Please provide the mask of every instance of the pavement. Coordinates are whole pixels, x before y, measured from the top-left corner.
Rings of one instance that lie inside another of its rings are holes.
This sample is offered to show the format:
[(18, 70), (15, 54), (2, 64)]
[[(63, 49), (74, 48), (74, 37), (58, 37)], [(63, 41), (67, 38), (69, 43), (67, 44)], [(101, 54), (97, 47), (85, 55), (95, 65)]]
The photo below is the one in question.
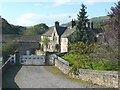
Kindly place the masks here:
[(15, 80), (15, 82), (19, 88), (92, 88), (94, 87), (88, 84), (85, 84), (72, 81), (64, 77), (59, 76), (52, 73), (48, 71), (45, 67), (46, 66), (22, 66), (18, 72), (17, 73), (14, 80)]

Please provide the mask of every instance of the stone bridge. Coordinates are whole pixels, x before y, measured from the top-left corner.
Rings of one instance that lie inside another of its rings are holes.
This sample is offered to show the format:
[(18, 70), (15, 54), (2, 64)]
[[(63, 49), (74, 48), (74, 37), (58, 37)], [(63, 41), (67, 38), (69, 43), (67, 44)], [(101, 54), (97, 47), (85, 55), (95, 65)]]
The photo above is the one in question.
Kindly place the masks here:
[[(17, 60), (15, 65), (11, 64), (10, 65), (10, 60), (12, 59), (8, 59), (5, 64), (4, 64), (0, 70), (2, 70), (2, 86), (3, 90), (5, 88), (18, 88), (16, 89), (23, 88), (90, 88), (94, 86), (88, 84), (75, 82), (71, 80), (64, 74), (58, 69), (54, 66), (46, 66), (47, 64), (43, 66), (39, 65), (41, 66), (32, 66), (34, 65), (29, 66), (23, 65), (22, 67), (22, 64), (18, 64)], [(17, 53), (16, 54), (17, 56)], [(34, 62), (34, 59), (33, 60)]]
[(3, 88), (92, 88), (93, 86), (88, 84), (80, 83), (72, 81), (65, 77), (61, 76), (55, 74), (50, 72), (47, 68), (53, 67), (51, 66), (11, 66), (3, 75), (3, 79), (2, 84), (3, 82)]
[[(2, 87), (3, 89), (8, 88), (8, 89), (12, 88), (16, 88), (17, 90), (21, 90), (19, 89), (22, 88), (94, 88), (92, 89), (91, 90), (95, 90), (93, 89), (95, 88), (101, 88), (101, 86), (95, 85), (81, 81), (81, 80), (76, 82), (76, 80), (70, 79), (70, 77), (66, 74), (65, 74), (59, 70), (64, 67), (65, 69), (65, 66), (60, 64), (59, 61), (56, 61), (57, 57), (55, 60), (55, 66), (45, 66), (49, 64), (47, 64), (43, 66), (44, 65), (36, 66), (32, 66), (34, 65), (28, 66), (22, 66), (21, 64), (17, 64), (17, 63), (14, 65), (12, 65), (9, 63), (10, 59), (8, 59), (6, 63), (2, 66), (5, 66), (1, 69), (0, 70), (2, 70)], [(113, 90), (109, 88), (108, 88), (108, 90)], [(60, 67), (59, 69), (57, 68)], [(113, 89), (116, 90), (118, 89)], [(104, 88), (106, 88), (105, 86)], [(87, 89), (89, 90), (90, 90), (90, 89)], [(17, 53), (16, 54), (17, 56)], [(34, 62), (34, 59), (33, 60)]]

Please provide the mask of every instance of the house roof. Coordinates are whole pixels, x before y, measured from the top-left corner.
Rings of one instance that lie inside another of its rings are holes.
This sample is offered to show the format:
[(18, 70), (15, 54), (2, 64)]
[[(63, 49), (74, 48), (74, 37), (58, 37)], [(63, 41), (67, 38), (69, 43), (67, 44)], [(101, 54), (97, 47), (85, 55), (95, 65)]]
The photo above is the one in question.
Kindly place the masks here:
[(68, 27), (62, 35), (61, 37), (65, 37), (63, 38), (68, 37), (72, 34), (72, 33), (76, 31), (76, 27), (70, 28), (72, 27)]
[(67, 27), (59, 27), (57, 28), (56, 29), (56, 30), (59, 36), (60, 36), (66, 31)]
[(45, 36), (49, 36), (50, 37), (51, 36), (53, 31), (54, 31), (54, 27), (50, 27), (48, 31), (41, 35)]
[(21, 42), (39, 42), (40, 40), (41, 35), (33, 36), (22, 35), (18, 35), (6, 34), (1, 35), (0, 33), (0, 37), (2, 38), (2, 42), (14, 41)]
[[(76, 28), (74, 27), (75, 28), (65, 27), (61, 27), (61, 25), (58, 29), (57, 27), (56, 30), (59, 36), (63, 37), (67, 37), (70, 36), (74, 31), (75, 33)], [(48, 31), (47, 32), (43, 34), (43, 36), (47, 36), (51, 37), (53, 30), (54, 32), (54, 27), (50, 27)]]

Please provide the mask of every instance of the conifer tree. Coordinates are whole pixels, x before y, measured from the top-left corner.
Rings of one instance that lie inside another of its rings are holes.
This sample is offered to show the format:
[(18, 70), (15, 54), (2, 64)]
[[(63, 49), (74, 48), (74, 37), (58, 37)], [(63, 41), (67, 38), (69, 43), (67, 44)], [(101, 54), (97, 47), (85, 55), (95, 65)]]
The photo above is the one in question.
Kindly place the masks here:
[(87, 24), (89, 20), (88, 21), (88, 16), (85, 14), (87, 14), (86, 10), (87, 8), (83, 3), (81, 6), (82, 8), (80, 10), (78, 15), (77, 16), (78, 21), (77, 24), (77, 41), (83, 41), (85, 44), (88, 38), (88, 34), (86, 24)]

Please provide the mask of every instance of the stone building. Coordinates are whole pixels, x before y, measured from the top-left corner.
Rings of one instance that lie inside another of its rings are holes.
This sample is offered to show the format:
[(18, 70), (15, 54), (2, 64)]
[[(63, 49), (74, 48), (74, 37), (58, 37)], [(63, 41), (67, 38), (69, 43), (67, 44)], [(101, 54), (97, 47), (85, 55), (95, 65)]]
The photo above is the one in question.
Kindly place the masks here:
[[(55, 22), (55, 26), (49, 28), (49, 30), (41, 36), (41, 45), (43, 45), (43, 42), (42, 41), (44, 37), (45, 37), (49, 38), (50, 42), (48, 43), (47, 48), (46, 46), (47, 51), (52, 52), (58, 51), (57, 50), (56, 46), (57, 47), (60, 49), (58, 50), (61, 54), (62, 53), (68, 52), (68, 46), (69, 40), (71, 36), (76, 30), (76, 23), (73, 19), (70, 23), (70, 26), (67, 27), (60, 25), (58, 21)], [(90, 27), (90, 24), (87, 24), (87, 27)], [(45, 52), (45, 47), (43, 49)]]

